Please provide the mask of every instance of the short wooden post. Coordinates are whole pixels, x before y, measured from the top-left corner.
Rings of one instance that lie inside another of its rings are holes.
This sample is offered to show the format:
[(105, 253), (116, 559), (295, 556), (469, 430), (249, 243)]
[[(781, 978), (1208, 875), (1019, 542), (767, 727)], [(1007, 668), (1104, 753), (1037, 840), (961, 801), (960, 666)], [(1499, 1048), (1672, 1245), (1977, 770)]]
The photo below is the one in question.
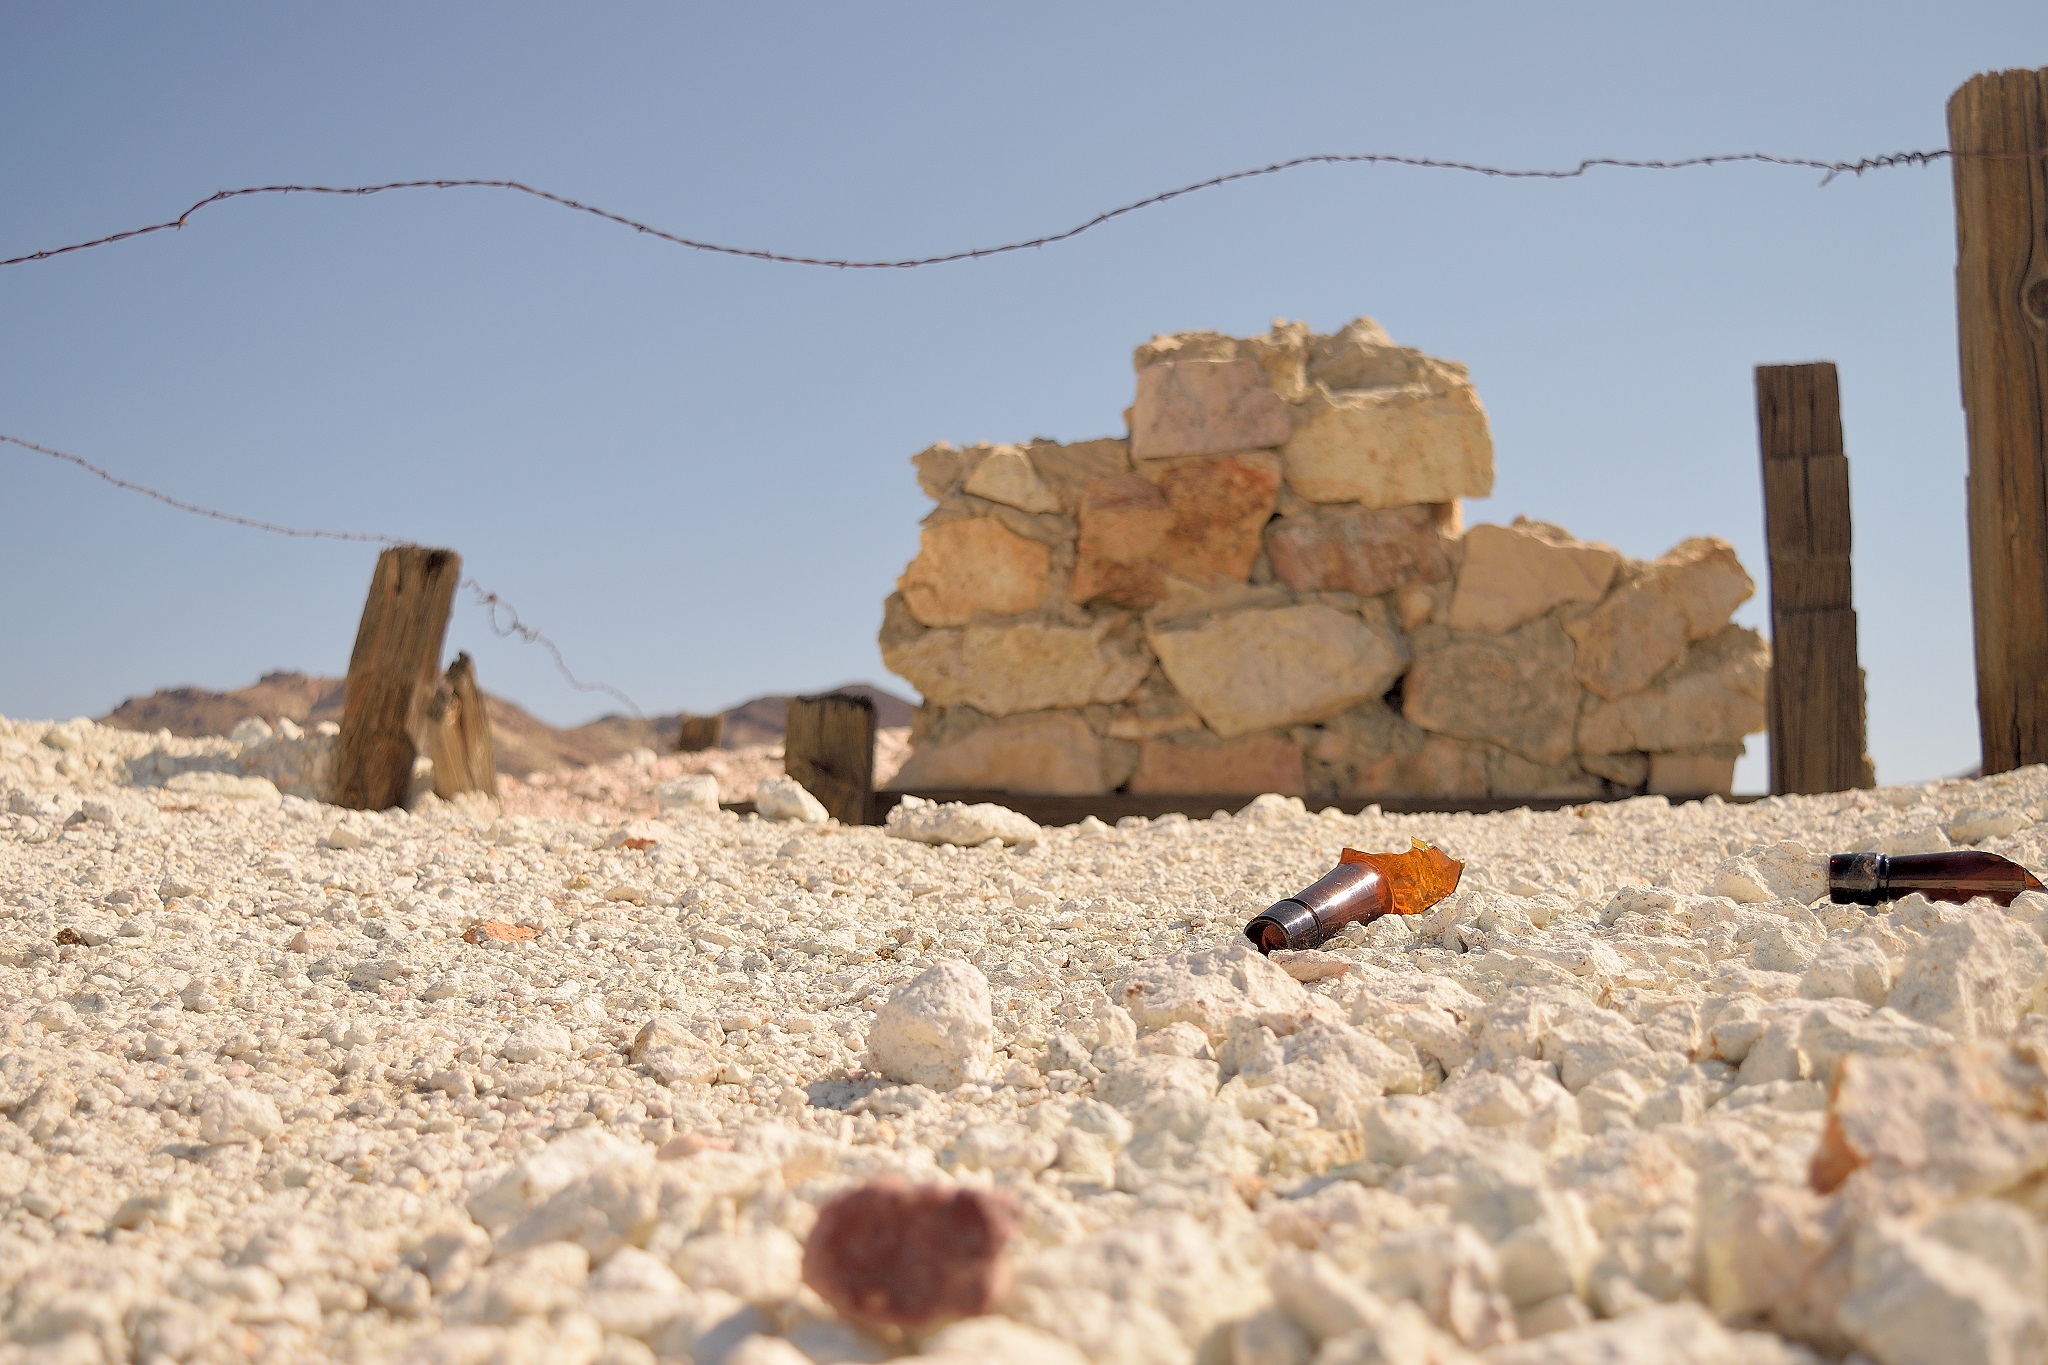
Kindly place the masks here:
[(453, 551), (410, 546), (387, 548), (379, 556), (349, 665), (334, 766), (335, 803), (346, 808), (380, 810), (406, 803), (427, 700), (431, 697), (454, 593), (461, 577), (461, 560)]
[(1865, 756), (1865, 704), (1851, 591), (1849, 474), (1841, 428), (1837, 371), (1831, 362), (1759, 366), (1755, 372), (1771, 598), (1773, 651), (1768, 717), (1773, 792), (1781, 794), (1834, 792), (1872, 784)]
[(677, 752), (697, 752), (718, 747), (722, 738), (722, 713), (707, 716), (685, 715), (680, 718)]
[(784, 741), (784, 770), (813, 794), (833, 817), (850, 826), (872, 821), (874, 753), (876, 718), (874, 704), (869, 698), (844, 694), (793, 698), (786, 715)]
[(2048, 760), (2048, 153), (2048, 69), (1978, 74), (1957, 90), (1947, 104), (1958, 238), (1957, 291), (1962, 392), (1969, 446), (1968, 502), (1982, 769), (1989, 774)]
[(448, 669), (426, 710), (429, 754), (434, 767), (434, 791), (445, 800), (466, 792), (480, 792), (494, 798), (498, 795), (493, 744), (485, 700), (477, 683), (472, 658), (462, 651)]

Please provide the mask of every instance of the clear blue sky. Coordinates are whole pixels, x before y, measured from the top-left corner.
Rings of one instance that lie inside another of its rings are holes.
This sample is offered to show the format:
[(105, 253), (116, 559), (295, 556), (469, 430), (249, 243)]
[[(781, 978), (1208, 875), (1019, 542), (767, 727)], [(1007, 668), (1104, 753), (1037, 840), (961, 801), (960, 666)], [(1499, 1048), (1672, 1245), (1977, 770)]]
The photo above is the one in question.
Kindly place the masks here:
[[(1499, 482), (1468, 520), (1534, 515), (1647, 557), (1689, 534), (1724, 535), (1763, 577), (1751, 366), (1824, 357), (1840, 364), (1854, 487), (1856, 592), (1880, 779), (1923, 780), (1977, 761), (1946, 167), (1818, 184), (1813, 173), (1745, 168), (1523, 184), (1394, 169), (1312, 169), (1195, 196), (1040, 252), (917, 272), (848, 274), (695, 255), (540, 204), (477, 192), (244, 202), (204, 213), (184, 231), (0, 272), (0, 430), (69, 450), (189, 498), (275, 521), (361, 527), (446, 545), (561, 642), (574, 665), (662, 711), (884, 675), (873, 636), (924, 509), (906, 458), (927, 443), (1111, 434), (1130, 395), (1129, 350), (1155, 331), (1377, 318), (1399, 341), (1468, 362), (1495, 427)], [(349, 183), (426, 176), (512, 176), (708, 239), (825, 254), (928, 253), (1061, 229), (1104, 207), (1199, 177), (1307, 152), (1381, 150), (1531, 165), (1753, 149), (1836, 157), (1945, 144), (1944, 101), (1975, 70), (2048, 65), (2048, 7), (2023, 1), (1933, 6), (893, 5), (825, 6), (7, 5), (0, 32), (0, 257), (167, 217), (212, 189), (279, 180)], [(286, 541), (183, 516), (14, 450), (0, 448), (0, 714), (93, 715), (160, 684), (239, 685), (274, 667), (341, 671), (374, 555), (368, 547)], [(451, 631), (490, 687), (561, 723), (607, 710), (463, 607)], [(1764, 783), (1759, 739), (1740, 776)]]

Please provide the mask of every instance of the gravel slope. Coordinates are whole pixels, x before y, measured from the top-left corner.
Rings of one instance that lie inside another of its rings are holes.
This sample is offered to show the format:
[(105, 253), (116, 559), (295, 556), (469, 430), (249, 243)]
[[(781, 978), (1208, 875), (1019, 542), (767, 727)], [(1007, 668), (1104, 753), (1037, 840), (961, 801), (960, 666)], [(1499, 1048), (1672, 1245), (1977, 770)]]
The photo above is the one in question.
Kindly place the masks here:
[[(1791, 1360), (1858, 1349), (1874, 1360), (2039, 1360), (2048, 1349), (2046, 896), (1993, 907), (1812, 908), (1819, 852), (1979, 841), (2039, 868), (2048, 854), (2048, 772), (1740, 806), (1641, 800), (1541, 814), (1341, 817), (1268, 796), (1235, 816), (1049, 830), (1015, 847), (927, 845), (881, 831), (680, 814), (663, 824), (584, 795), (578, 818), (538, 818), (431, 801), (413, 815), (344, 813), (237, 774), (221, 743), (0, 720), (0, 1288), (0, 1361), (373, 1359), (573, 1362), (870, 1360), (908, 1349), (848, 1329), (797, 1281), (800, 1245), (822, 1200), (883, 1174), (999, 1186), (1020, 1209), (1003, 1314), (923, 1343), (933, 1358), (1151, 1362)], [(1468, 862), (1461, 892), (1420, 921), (1388, 921), (1282, 969), (1242, 948), (1243, 920), (1327, 870), (1343, 845), (1395, 849), (1426, 836)]]

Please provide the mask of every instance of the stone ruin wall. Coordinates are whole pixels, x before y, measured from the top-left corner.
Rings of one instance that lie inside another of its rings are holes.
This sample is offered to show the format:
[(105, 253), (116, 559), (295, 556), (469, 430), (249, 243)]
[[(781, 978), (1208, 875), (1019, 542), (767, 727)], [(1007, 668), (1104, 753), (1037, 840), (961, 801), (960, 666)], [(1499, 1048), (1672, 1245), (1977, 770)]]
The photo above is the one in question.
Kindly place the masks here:
[(1325, 337), (1296, 322), (1247, 339), (1202, 332), (1157, 337), (1136, 351), (1137, 388), (1124, 439), (929, 448), (913, 458), (921, 486), (937, 505), (924, 521), (919, 551), (887, 601), (880, 641), (885, 663), (924, 695), (898, 786), (1051, 793), (1296, 794), (1316, 803), (1398, 797), (1469, 799), (1726, 793), (1745, 736), (1764, 729), (1768, 645), (1729, 617), (1755, 588), (1726, 541), (1694, 538), (1645, 563), (1540, 522), (1462, 527), (1459, 498), (1490, 493), (1494, 463), (1488, 422), (1463, 366), (1395, 345), (1367, 318)]

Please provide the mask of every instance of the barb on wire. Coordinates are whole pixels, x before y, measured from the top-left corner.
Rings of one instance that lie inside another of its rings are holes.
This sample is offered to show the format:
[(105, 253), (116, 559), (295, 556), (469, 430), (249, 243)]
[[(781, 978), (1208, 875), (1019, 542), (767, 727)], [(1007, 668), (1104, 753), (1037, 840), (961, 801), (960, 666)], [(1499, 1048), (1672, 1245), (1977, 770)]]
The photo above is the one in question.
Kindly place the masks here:
[(620, 701), (640, 719), (646, 718), (640, 707), (624, 692), (606, 683), (580, 681), (570, 669), (556, 643), (541, 631), (524, 623), (516, 609), (497, 594), (486, 589), (472, 577), (465, 577), (462, 584), (472, 592), (475, 603), (485, 608), (492, 631), (501, 638), (516, 636), (526, 643), (540, 645), (551, 655), (560, 673), (573, 688), (583, 691), (604, 693)]
[[(140, 494), (181, 511), (227, 523), (289, 537), (327, 539), (390, 546), (405, 544), (400, 538), (369, 533), (310, 528), (296, 528), (242, 516), (184, 501), (145, 485), (126, 480), (83, 458), (0, 432), (0, 441), (80, 468), (115, 487)], [(643, 720), (644, 714), (628, 695), (606, 683), (584, 683), (573, 674), (557, 644), (538, 629), (523, 623), (515, 608), (468, 576), (462, 583), (474, 592), (477, 604), (485, 607), (492, 630), (501, 638), (516, 636), (525, 643), (542, 645), (552, 657), (563, 678), (576, 690), (606, 693), (622, 702)], [(509, 623), (501, 624), (500, 611), (509, 614)]]
[[(688, 249), (767, 262), (851, 270), (891, 270), (950, 264), (1028, 250), (1063, 242), (1120, 217), (1197, 192), (1312, 165), (1384, 165), (1455, 171), (1497, 178), (1559, 180), (1581, 178), (1596, 169), (1675, 170), (1744, 163), (1822, 171), (1822, 186), (1838, 177), (1903, 166), (1922, 166), (1955, 155), (1949, 148), (1899, 152), (1842, 161), (1754, 152), (1703, 155), (1667, 161), (1593, 156), (1566, 168), (1512, 168), (1436, 158), (1384, 153), (1322, 154), (1307, 155), (1204, 179), (1106, 210), (1067, 230), (1004, 244), (920, 257), (866, 260), (809, 256), (715, 243), (681, 235), (594, 205), (514, 180), (473, 178), (408, 180), (356, 186), (272, 184), (217, 191), (191, 205), (175, 218), (0, 261), (0, 266), (22, 265), (184, 227), (195, 214), (214, 205), (246, 197), (299, 194), (363, 197), (394, 191), (421, 189), (493, 189), (527, 195)], [(2035, 154), (1971, 153), (1990, 156)]]
[(182, 511), (225, 522), (290, 537), (326, 539), (388, 545), (401, 544), (397, 538), (369, 533), (283, 526), (189, 503), (152, 488), (119, 477), (104, 469), (77, 456), (0, 432), (0, 441), (73, 465), (118, 488), (138, 493)]

